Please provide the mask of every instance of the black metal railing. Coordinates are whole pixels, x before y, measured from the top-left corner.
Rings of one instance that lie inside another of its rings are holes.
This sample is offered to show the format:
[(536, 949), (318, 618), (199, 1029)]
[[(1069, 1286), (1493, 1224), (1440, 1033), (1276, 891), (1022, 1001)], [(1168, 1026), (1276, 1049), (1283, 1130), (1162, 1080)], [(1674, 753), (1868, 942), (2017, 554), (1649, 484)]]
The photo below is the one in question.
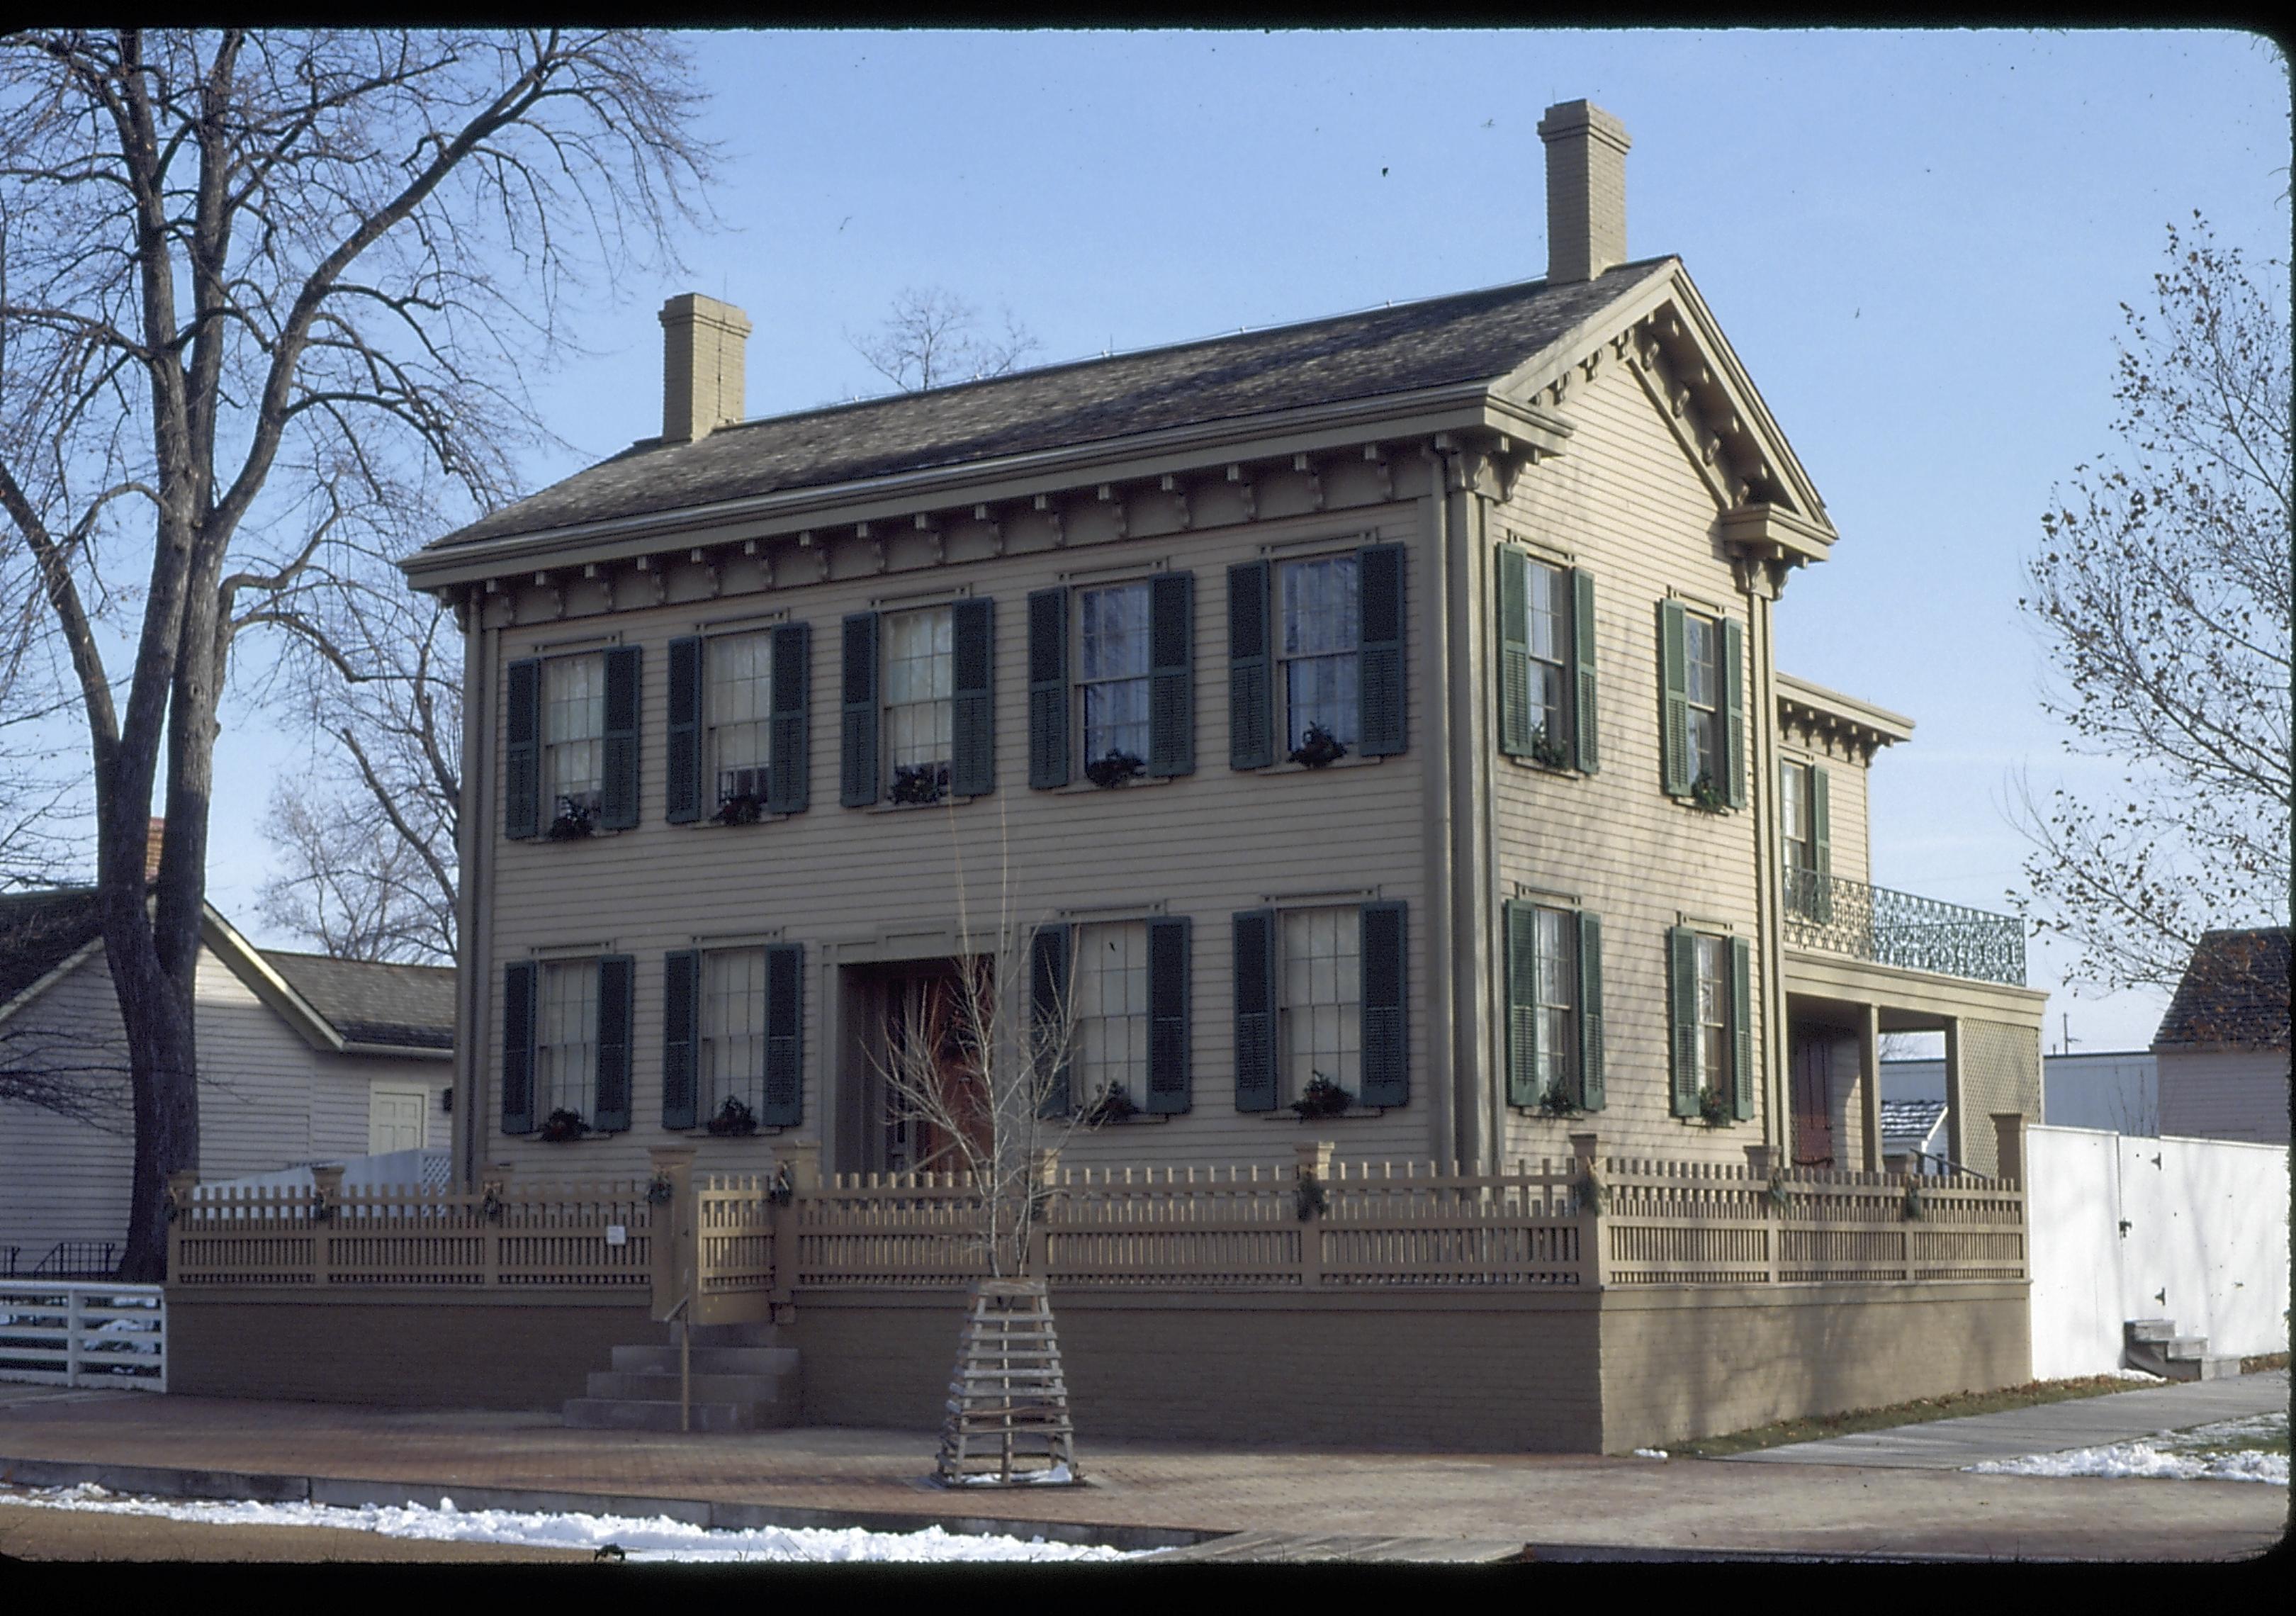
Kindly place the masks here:
[(2021, 986), (2026, 982), (2023, 924), (2015, 918), (1879, 887), (1814, 871), (1787, 867), (1783, 873), (1785, 934), (1788, 945), (1836, 953), (1884, 965)]

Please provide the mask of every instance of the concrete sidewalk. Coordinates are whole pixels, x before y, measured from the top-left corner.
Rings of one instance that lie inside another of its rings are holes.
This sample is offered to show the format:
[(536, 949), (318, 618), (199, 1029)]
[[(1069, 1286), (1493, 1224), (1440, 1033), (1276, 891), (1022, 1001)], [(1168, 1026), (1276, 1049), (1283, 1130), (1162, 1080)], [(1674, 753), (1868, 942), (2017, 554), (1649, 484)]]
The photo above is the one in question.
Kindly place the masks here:
[(2290, 1374), (2283, 1370), (2209, 1381), (2152, 1386), (2128, 1391), (1842, 1436), (1732, 1456), (1734, 1463), (1958, 1470), (1977, 1463), (2144, 1440), (2165, 1431), (2289, 1408)]
[(1454, 1544), (1464, 1558), (1500, 1543), (1542, 1545), (1541, 1558), (1699, 1557), (1745, 1554), (2207, 1561), (2251, 1558), (2282, 1538), (2288, 1491), (2259, 1484), (1980, 1476), (1933, 1468), (1737, 1464), (1567, 1456), (1344, 1452), (1095, 1440), (1080, 1409), (1079, 1459), (1089, 1485), (955, 1497), (930, 1483), (935, 1434), (820, 1427), (702, 1436), (565, 1430), (551, 1414), (382, 1409), (107, 1392), (65, 1394), (0, 1387), (0, 1484), (52, 1486), (86, 1480), (121, 1489), (209, 1497), (307, 1497), (324, 1502), (416, 1502), (670, 1515), (715, 1525), (860, 1525), (882, 1530), (993, 1530), (1147, 1549), (1238, 1533)]

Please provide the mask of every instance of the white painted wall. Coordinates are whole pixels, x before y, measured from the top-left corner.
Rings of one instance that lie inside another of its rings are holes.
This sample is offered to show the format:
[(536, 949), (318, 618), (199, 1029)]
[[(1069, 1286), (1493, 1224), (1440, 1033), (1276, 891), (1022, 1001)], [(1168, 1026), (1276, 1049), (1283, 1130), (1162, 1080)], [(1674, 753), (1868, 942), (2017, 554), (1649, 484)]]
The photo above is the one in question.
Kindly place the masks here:
[(2180, 1334), (2206, 1336), (2212, 1354), (2255, 1355), (2288, 1349), (2290, 1157), (2287, 1146), (2185, 1138), (2154, 1138), (2053, 1127), (2029, 1129), (2032, 1364), (2037, 1379), (2100, 1374), (2122, 1365), (2124, 1322), (2139, 1317), (2169, 1317)]

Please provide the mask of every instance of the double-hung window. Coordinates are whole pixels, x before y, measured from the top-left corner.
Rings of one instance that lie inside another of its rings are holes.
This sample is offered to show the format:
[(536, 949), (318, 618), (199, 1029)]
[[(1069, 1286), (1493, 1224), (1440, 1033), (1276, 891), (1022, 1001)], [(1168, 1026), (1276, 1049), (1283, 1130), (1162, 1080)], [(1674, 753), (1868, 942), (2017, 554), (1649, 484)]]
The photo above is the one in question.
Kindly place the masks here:
[(1751, 1013), (1752, 985), (1751, 951), (1748, 940), (1679, 925), (1669, 931), (1669, 995), (1672, 1027), (1672, 1108), (1677, 1116), (1702, 1117), (1710, 1121), (1751, 1119), (1755, 1112)]
[(1541, 741), (1560, 753), (1570, 726), (1569, 686), (1567, 658), (1570, 605), (1563, 570), (1534, 560), (1526, 566), (1528, 647), (1529, 668), (1529, 715), (1534, 729), (1534, 744)]
[(772, 704), (772, 636), (770, 631), (719, 636), (707, 642), (705, 703), (715, 810), (761, 810), (768, 798)]
[(595, 961), (549, 962), (542, 966), (535, 1046), (537, 1107), (543, 1119), (562, 1109), (587, 1119), (594, 1113), (597, 1067), (598, 970)]
[(1292, 751), (1306, 745), (1310, 727), (1317, 728), (1338, 743), (1352, 748), (1360, 740), (1358, 562), (1352, 554), (1281, 563), (1277, 570), (1281, 617), (1279, 648), (1286, 723), (1284, 749)]
[(1274, 1112), (1288, 1103), (1306, 1115), (1340, 1109), (1335, 1089), (1364, 1107), (1397, 1107), (1408, 1103), (1407, 910), (1401, 901), (1383, 900), (1352, 906), (1251, 910), (1232, 915), (1236, 1105), (1242, 1112)]
[(604, 781), (605, 658), (602, 653), (551, 658), (542, 662), (544, 782), (549, 820), (594, 820), (602, 809)]
[(949, 607), (885, 614), (884, 618), (884, 718), (891, 799), (895, 801), (932, 801), (947, 794), (949, 786), (954, 726), (954, 613)]
[(1746, 765), (1743, 627), (1734, 620), (1691, 610), (1679, 599), (1660, 602), (1660, 647), (1664, 709), (1662, 754), (1664, 789), (1670, 794), (1714, 810), (1745, 807)]
[(804, 948), (798, 943), (774, 943), (718, 949), (672, 951), (664, 956), (661, 1120), (665, 1128), (679, 1129), (708, 1125), (713, 1133), (742, 1133), (751, 1125), (775, 1128), (793, 1126), (801, 1119)]
[(1710, 790), (1719, 790), (1722, 774), (1718, 751), (1719, 634), (1715, 621), (1695, 613), (1685, 614), (1685, 700), (1687, 710), (1688, 769), (1694, 786), (1702, 781)]
[(1591, 913), (1531, 901), (1509, 901), (1505, 906), (1508, 1101), (1517, 1106), (1542, 1105), (1555, 1111), (1601, 1109), (1603, 1103), (1600, 920)]
[(1826, 770), (1819, 765), (1786, 760), (1781, 767), (1781, 816), (1784, 857), (1784, 882), (1788, 912), (1821, 922), (1831, 918), (1829, 807)]
[(500, 1087), (503, 1130), (514, 1135), (543, 1130), (546, 1136), (575, 1137), (584, 1129), (565, 1130), (563, 1113), (593, 1132), (617, 1132), (629, 1128), (634, 962), (625, 955), (575, 961), (513, 961), (504, 967), (499, 1013), (504, 1054)]
[(763, 947), (718, 950), (703, 954), (701, 1028), (701, 1113), (705, 1119), (722, 1115), (734, 1101), (753, 1118), (762, 1113), (766, 1049), (766, 953)]
[(1147, 1108), (1150, 1021), (1150, 970), (1148, 923), (1136, 922), (1082, 924), (1075, 928), (1071, 984), (1074, 1022), (1070, 1065), (1078, 1095), (1089, 1105), (1119, 1087), (1136, 1110)]
[(1503, 754), (1591, 775), (1597, 767), (1595, 626), (1594, 579), (1587, 570), (1539, 561), (1514, 544), (1502, 544), (1497, 550), (1499, 706), (1498, 742)]
[(1080, 591), (1079, 683), (1081, 693), (1084, 759), (1086, 766), (1113, 757), (1135, 759), (1144, 766), (1150, 756), (1150, 587), (1145, 581)]
[(1358, 910), (1350, 906), (1283, 911), (1279, 918), (1281, 1099), (1285, 1104), (1301, 1099), (1317, 1079), (1359, 1096), (1361, 1090), (1361, 969)]

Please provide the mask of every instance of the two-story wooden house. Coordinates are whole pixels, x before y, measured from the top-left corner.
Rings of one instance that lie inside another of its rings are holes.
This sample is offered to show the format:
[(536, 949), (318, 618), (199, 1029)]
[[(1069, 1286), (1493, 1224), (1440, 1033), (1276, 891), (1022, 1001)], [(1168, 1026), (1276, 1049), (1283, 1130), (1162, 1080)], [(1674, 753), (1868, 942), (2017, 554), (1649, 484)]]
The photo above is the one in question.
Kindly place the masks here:
[[(1836, 543), (1820, 496), (1677, 258), (1626, 258), (1623, 128), (1576, 102), (1546, 116), (1550, 264), (1545, 279), (765, 420), (742, 420), (745, 316), (700, 295), (667, 305), (664, 433), (437, 542), (406, 563), (411, 582), (456, 604), (468, 638), (458, 1170), (636, 1175), (651, 1145), (691, 1140), (704, 1171), (750, 1170), (787, 1144), (817, 1142), (831, 1171), (928, 1166), (932, 1146), (873, 1074), (890, 1018), (928, 1014), (1005, 885), (1071, 982), (1080, 1095), (1121, 1085), (1136, 1114), (1071, 1142), (1070, 1162), (1234, 1161), (1283, 1156), (1299, 1134), (1292, 1103), (1320, 1076), (1353, 1099), (1327, 1126), (1342, 1158), (1499, 1162), (1566, 1154), (1565, 1132), (1595, 1112), (1608, 1150), (1739, 1160), (1745, 1146), (1878, 1167), (1876, 1037), (1890, 1028), (1948, 1028), (1956, 1160), (1989, 1169), (1988, 1112), (2038, 1109), (2040, 994), (2024, 989), (2015, 924), (1866, 886), (1865, 764), (1906, 721), (1776, 672), (1772, 624), (1788, 577)], [(704, 1131), (731, 1098), (765, 1125), (752, 1138)], [(542, 1131), (562, 1111), (594, 1130), (569, 1144)]]

